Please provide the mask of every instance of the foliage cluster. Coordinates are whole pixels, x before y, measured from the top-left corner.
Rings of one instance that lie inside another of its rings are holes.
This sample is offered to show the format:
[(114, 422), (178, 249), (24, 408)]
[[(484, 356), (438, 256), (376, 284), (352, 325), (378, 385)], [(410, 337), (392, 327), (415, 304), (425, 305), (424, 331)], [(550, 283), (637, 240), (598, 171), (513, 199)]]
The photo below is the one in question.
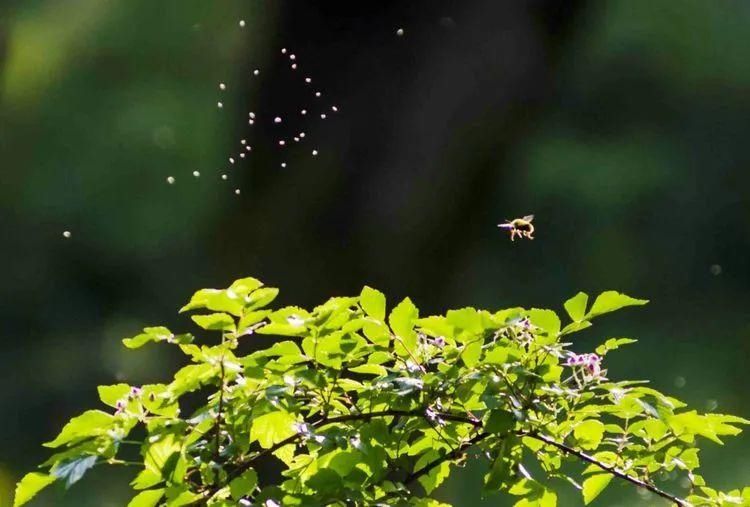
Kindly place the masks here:
[[(468, 308), (448, 311), (445, 315), (420, 317), (417, 307), (407, 297), (388, 311), (384, 294), (366, 286), (358, 297), (335, 297), (310, 311), (295, 306), (268, 309), (279, 292), (252, 278), (243, 278), (225, 289), (200, 289), (183, 309), (201, 329), (216, 333), (212, 341), (154, 326), (122, 342), (132, 350), (156, 341), (179, 348), (189, 361), (169, 382), (136, 386), (121, 384), (99, 386), (99, 396), (109, 410), (90, 410), (70, 420), (55, 439), (44, 445), (55, 450), (39, 472), (28, 473), (18, 484), (14, 506), (23, 505), (51, 483), (74, 484), (96, 465), (135, 466), (131, 507), (226, 505), (407, 505), (429, 507), (445, 505), (430, 497), (455, 467), (475, 458), (486, 463), (484, 490), (514, 496), (516, 507), (555, 507), (560, 487), (578, 488), (588, 505), (615, 479), (650, 491), (676, 505), (715, 506), (750, 505), (750, 488), (722, 493), (707, 486), (698, 471), (700, 439), (720, 443), (750, 421), (730, 415), (702, 414), (638, 381), (611, 381), (603, 364), (611, 352), (636, 340), (609, 337), (592, 353), (576, 354), (566, 338), (592, 325), (592, 319), (622, 308), (647, 303), (613, 291), (602, 293), (589, 305), (588, 295), (580, 293), (563, 304), (570, 322), (564, 325), (554, 310), (513, 308), (493, 312)], [(258, 351), (259, 334), (283, 338)]]

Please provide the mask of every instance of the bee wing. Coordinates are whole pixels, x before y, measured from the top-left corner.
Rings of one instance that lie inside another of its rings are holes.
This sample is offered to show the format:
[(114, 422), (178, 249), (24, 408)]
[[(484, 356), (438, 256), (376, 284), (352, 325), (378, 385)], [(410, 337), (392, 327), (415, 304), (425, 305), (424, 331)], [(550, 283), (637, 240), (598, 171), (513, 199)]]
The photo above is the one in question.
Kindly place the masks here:
[(523, 218), (524, 221), (530, 222), (534, 219), (534, 215), (532, 214), (525, 216)]

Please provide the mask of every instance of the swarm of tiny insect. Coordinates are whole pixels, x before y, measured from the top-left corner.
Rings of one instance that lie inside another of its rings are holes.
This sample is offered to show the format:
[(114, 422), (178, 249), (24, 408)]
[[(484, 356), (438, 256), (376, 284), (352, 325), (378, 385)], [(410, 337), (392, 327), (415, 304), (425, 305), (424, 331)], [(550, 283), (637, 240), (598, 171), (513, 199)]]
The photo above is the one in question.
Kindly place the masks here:
[(534, 239), (533, 234), (535, 229), (532, 223), (535, 215), (531, 214), (518, 219), (508, 220), (502, 224), (498, 224), (499, 227), (510, 231), (510, 237), (511, 241), (514, 241), (516, 236), (520, 238), (526, 238), (532, 240)]

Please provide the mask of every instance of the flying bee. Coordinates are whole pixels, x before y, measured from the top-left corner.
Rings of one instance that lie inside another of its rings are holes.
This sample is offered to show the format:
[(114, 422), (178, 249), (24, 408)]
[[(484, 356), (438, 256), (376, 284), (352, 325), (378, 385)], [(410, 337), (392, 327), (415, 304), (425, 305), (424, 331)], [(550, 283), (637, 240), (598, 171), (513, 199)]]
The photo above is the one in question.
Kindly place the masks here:
[(520, 238), (526, 238), (532, 240), (534, 239), (533, 234), (535, 230), (534, 226), (532, 223), (534, 216), (533, 214), (508, 221), (502, 224), (498, 224), (499, 227), (510, 231), (510, 237), (511, 241), (514, 241), (516, 236)]

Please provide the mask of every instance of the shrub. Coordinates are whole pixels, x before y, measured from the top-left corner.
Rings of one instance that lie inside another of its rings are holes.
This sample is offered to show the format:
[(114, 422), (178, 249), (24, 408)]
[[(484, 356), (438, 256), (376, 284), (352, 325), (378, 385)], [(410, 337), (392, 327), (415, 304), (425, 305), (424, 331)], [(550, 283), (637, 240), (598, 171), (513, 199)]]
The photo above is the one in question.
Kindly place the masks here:
[[(677, 505), (750, 505), (750, 488), (724, 493), (709, 488), (697, 471), (700, 438), (720, 443), (722, 437), (738, 434), (746, 420), (731, 415), (701, 414), (640, 382), (610, 380), (606, 365), (608, 354), (636, 340), (611, 337), (591, 353), (574, 353), (565, 339), (605, 313), (647, 302), (610, 291), (600, 294), (589, 307), (588, 295), (580, 293), (563, 304), (571, 322), (563, 326), (553, 310), (513, 308), (493, 312), (464, 307), (439, 316), (420, 317), (417, 307), (407, 298), (387, 312), (384, 294), (366, 286), (358, 297), (335, 297), (310, 311), (297, 307), (267, 309), (279, 291), (247, 277), (222, 290), (200, 289), (181, 311), (198, 312), (191, 317), (200, 328), (216, 334), (212, 341), (154, 326), (122, 342), (132, 350), (156, 341), (179, 348), (189, 361), (168, 383), (133, 386), (122, 384), (99, 386), (99, 396), (109, 410), (90, 410), (70, 420), (55, 439), (45, 444), (57, 452), (41, 466), (46, 471), (27, 474), (17, 486), (15, 505), (20, 506), (54, 481), (70, 486), (96, 465), (136, 466), (131, 507), (201, 505), (391, 505), (444, 506), (430, 496), (456, 466), (472, 458), (486, 462), (485, 493), (502, 492), (517, 498), (516, 506), (556, 506), (558, 487), (577, 487), (588, 505), (614, 480), (645, 489)], [(252, 347), (256, 335), (286, 337), (267, 348)], [(688, 485), (682, 499), (662, 488), (678, 489), (679, 480)]]

